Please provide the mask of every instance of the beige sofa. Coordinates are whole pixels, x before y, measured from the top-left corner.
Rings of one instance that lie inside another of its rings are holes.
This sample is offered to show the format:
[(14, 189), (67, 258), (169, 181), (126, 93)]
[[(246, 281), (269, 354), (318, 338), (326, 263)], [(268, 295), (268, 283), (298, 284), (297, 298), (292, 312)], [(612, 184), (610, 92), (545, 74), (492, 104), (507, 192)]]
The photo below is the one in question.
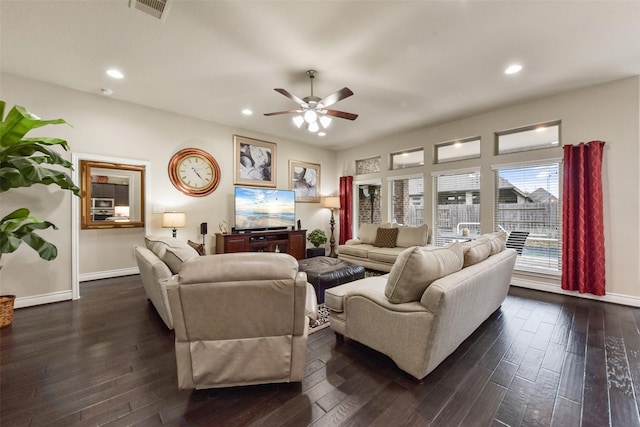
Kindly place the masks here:
[(303, 379), (306, 356), (309, 321), (315, 319), (315, 312), (309, 312), (308, 301), (310, 296), (315, 302), (315, 294), (304, 273), (298, 271), (298, 262), (291, 255), (271, 253), (234, 253), (204, 256), (186, 261), (178, 274), (172, 278), (167, 288), (168, 296), (174, 323), (178, 384), (181, 389), (197, 389), (280, 382), (298, 382)]
[(494, 233), (466, 243), (452, 243), (444, 247), (409, 248), (402, 252), (388, 275), (366, 278), (325, 290), (325, 303), (330, 310), (330, 326), (340, 337), (348, 337), (387, 355), (403, 370), (418, 379), (422, 379), (434, 369), (448, 356), (483, 322), (500, 307), (507, 295), (516, 258), (516, 250), (505, 248), (506, 233)]
[(358, 231), (357, 238), (349, 240), (343, 245), (338, 245), (338, 258), (359, 264), (367, 268), (386, 272), (390, 271), (399, 254), (409, 247), (416, 246), (426, 246), (429, 242), (429, 227), (425, 224), (415, 227), (393, 225), (387, 224), (362, 224)]
[(172, 275), (178, 273), (184, 261), (200, 256), (196, 250), (184, 242), (176, 238), (157, 235), (147, 235), (145, 239), (145, 246), (136, 246), (134, 250), (146, 296), (152, 303), (161, 318), (169, 329), (173, 329), (173, 321), (169, 306), (166, 289), (167, 284)]

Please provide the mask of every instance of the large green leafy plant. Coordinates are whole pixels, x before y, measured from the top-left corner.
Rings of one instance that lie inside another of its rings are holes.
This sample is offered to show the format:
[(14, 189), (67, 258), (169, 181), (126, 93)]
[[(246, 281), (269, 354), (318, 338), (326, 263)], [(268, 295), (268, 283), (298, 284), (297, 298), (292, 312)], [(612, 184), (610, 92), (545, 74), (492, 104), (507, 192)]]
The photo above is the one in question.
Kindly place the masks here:
[[(38, 137), (24, 138), (29, 131), (46, 125), (61, 124), (71, 125), (62, 119), (42, 120), (21, 106), (14, 106), (5, 117), (6, 102), (0, 100), (0, 173), (0, 194), (14, 188), (29, 187), (35, 184), (58, 185), (61, 189), (70, 190), (77, 196), (80, 190), (64, 170), (73, 170), (72, 164), (49, 147), (60, 146), (66, 151), (70, 148), (66, 141), (58, 138)], [(49, 228), (58, 229), (53, 223), (31, 216), (28, 208), (19, 208), (2, 217), (0, 221), (0, 255), (13, 252), (24, 242), (36, 251), (43, 260), (54, 260), (57, 256), (57, 248), (37, 234), (36, 231)]]

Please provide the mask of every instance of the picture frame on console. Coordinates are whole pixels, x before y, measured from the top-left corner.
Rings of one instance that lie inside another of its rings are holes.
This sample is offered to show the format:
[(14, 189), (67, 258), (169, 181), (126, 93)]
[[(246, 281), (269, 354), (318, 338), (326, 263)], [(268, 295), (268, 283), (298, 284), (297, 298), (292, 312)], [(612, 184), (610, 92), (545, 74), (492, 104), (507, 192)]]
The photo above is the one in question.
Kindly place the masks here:
[(276, 143), (269, 142), (241, 136), (234, 134), (234, 184), (267, 187), (276, 187), (277, 146)]
[(320, 203), (321, 166), (319, 164), (290, 160), (289, 163), (289, 189), (294, 190), (296, 202)]

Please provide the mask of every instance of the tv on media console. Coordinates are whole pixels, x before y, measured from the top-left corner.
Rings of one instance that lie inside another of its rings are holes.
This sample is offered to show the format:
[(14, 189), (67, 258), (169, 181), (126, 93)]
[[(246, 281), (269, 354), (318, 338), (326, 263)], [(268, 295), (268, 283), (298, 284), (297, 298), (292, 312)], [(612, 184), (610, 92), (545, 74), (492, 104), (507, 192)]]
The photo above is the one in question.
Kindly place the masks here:
[(235, 231), (253, 231), (276, 230), (288, 229), (295, 226), (295, 192), (291, 190), (269, 189), (246, 187), (235, 187), (234, 201)]

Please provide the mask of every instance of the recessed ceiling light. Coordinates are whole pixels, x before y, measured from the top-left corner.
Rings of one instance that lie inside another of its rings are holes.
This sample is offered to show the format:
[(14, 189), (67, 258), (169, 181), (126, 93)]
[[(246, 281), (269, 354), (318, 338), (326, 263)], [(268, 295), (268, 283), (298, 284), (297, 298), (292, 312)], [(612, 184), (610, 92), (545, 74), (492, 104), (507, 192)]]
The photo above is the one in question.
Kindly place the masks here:
[(242, 114), (246, 115), (248, 116), (253, 114), (252, 110), (246, 108), (242, 110)]
[(118, 70), (116, 69), (111, 69), (107, 70), (107, 72), (108, 75), (113, 78), (120, 79), (124, 78), (124, 74)]
[(113, 90), (108, 88), (103, 88), (102, 87), (101, 92), (104, 96), (111, 96), (113, 94)]
[(318, 135), (319, 136), (324, 137), (322, 136), (326, 136), (326, 133), (324, 132), (319, 132)]
[(511, 65), (504, 70), (505, 74), (509, 74), (508, 75), (517, 73), (521, 71), (523, 67), (519, 64), (513, 64)]

